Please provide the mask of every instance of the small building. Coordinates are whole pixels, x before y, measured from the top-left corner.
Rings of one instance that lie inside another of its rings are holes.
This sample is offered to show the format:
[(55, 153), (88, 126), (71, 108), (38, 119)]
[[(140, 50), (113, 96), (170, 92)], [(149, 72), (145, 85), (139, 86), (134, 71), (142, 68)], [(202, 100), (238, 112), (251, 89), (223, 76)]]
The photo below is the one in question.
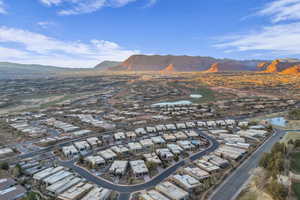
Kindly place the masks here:
[(187, 128), (195, 128), (196, 126), (197, 125), (193, 122), (187, 122), (185, 123)]
[(22, 198), (25, 197), (25, 196), (27, 192), (25, 188), (19, 185), (17, 185), (1, 190), (0, 191), (0, 200), (17, 200)]
[(164, 140), (168, 142), (172, 142), (176, 141), (176, 137), (172, 134), (163, 134), (163, 136), (162, 136)]
[(167, 144), (167, 147), (173, 154), (178, 155), (182, 153), (183, 151), (183, 150), (179, 145), (171, 143), (172, 144)]
[(157, 156), (158, 154), (160, 158), (162, 160), (173, 160), (174, 156), (170, 151), (168, 148), (162, 148), (160, 149), (156, 149)]
[(220, 157), (213, 154), (208, 155), (204, 156), (201, 158), (206, 161), (211, 162), (213, 164), (218, 166), (222, 168), (225, 168), (229, 166), (229, 161), (226, 160)]
[(177, 141), (177, 143), (180, 147), (186, 151), (190, 151), (196, 148), (195, 147), (189, 140), (180, 140), (182, 141)]
[(59, 167), (51, 167), (37, 173), (33, 175), (33, 179), (37, 181), (41, 181), (46, 178), (58, 172), (63, 170), (64, 168), (61, 166), (57, 166)]
[(3, 190), (8, 188), (16, 184), (17, 183), (14, 179), (10, 178), (2, 178), (4, 179), (0, 179), (0, 190)]
[(180, 132), (177, 132), (173, 135), (175, 136), (177, 140), (184, 140), (188, 139), (188, 137), (184, 132), (178, 131)]
[(105, 188), (99, 187), (94, 187), (88, 194), (84, 196), (81, 200), (108, 200), (111, 193), (111, 190)]
[(146, 192), (145, 192), (140, 195), (139, 198), (139, 199), (144, 200), (171, 200), (157, 191), (155, 190), (151, 190)]
[(119, 133), (115, 133), (114, 136), (115, 140), (118, 141), (125, 140), (126, 138), (125, 134), (122, 132), (117, 132)]
[(74, 142), (74, 146), (80, 151), (83, 152), (83, 151), (87, 151), (91, 149), (91, 146), (85, 141), (81, 141), (77, 142)]
[(195, 161), (195, 164), (201, 169), (206, 171), (211, 174), (219, 171), (220, 169), (221, 168), (213, 164), (202, 159), (199, 159)]
[(157, 131), (166, 131), (167, 129), (168, 128), (164, 125), (157, 125), (155, 126)]
[(197, 187), (201, 186), (201, 183), (195, 178), (191, 176), (186, 174), (180, 175), (181, 174), (177, 174), (173, 176), (172, 177), (171, 179), (177, 184), (185, 190), (189, 192), (191, 192)]
[(175, 130), (178, 128), (174, 125), (176, 124), (167, 124), (166, 126), (167, 130)]
[(196, 131), (192, 130), (188, 130), (184, 132), (186, 133), (184, 134), (186, 134), (188, 138), (190, 138), (194, 139), (199, 137), (199, 135)]
[(176, 123), (177, 130), (178, 129), (186, 129), (187, 128), (185, 124), (186, 123)]
[(73, 156), (77, 156), (79, 153), (77, 149), (72, 145), (68, 146), (66, 146), (62, 147), (62, 151), (65, 157), (70, 158), (68, 159), (75, 157)]
[(127, 132), (125, 134), (128, 139), (133, 140), (137, 138), (135, 137), (137, 137), (135, 132), (131, 131)]
[(164, 139), (160, 136), (155, 136), (157, 137), (151, 137), (151, 139), (155, 145), (160, 146), (165, 144), (166, 143)]
[(156, 186), (155, 189), (160, 192), (164, 195), (172, 200), (187, 200), (189, 196), (189, 193), (178, 187), (172, 183), (168, 181), (164, 181)]
[(217, 126), (216, 122), (214, 121), (207, 121), (206, 123), (208, 128), (212, 128)]
[(155, 127), (146, 127), (146, 131), (149, 133), (156, 133), (157, 131)]
[(206, 122), (201, 121), (197, 121), (197, 126), (200, 127), (206, 127), (206, 125), (207, 127)]
[(96, 167), (104, 165), (106, 163), (105, 161), (101, 156), (97, 155), (98, 156), (89, 156), (85, 158), (85, 161), (90, 164), (94, 167)]
[(99, 155), (103, 158), (104, 158), (106, 162), (110, 162), (114, 160), (117, 156), (111, 149), (108, 149), (98, 152), (98, 156)]
[(135, 128), (135, 133), (139, 135), (143, 135), (147, 134), (146, 130), (143, 128), (137, 128), (136, 130)]
[(90, 137), (92, 138), (88, 138), (86, 139), (89, 145), (94, 148), (102, 144), (102, 142), (96, 137)]
[(114, 161), (109, 170), (109, 172), (115, 175), (124, 175), (126, 172), (128, 164), (128, 161), (117, 160), (115, 161)]
[(81, 182), (70, 188), (66, 191), (58, 196), (57, 198), (60, 200), (78, 200), (80, 199), (88, 193), (93, 187), (94, 186), (88, 183)]
[(156, 153), (152, 152), (154, 153), (143, 154), (144, 159), (145, 157), (146, 162), (158, 164), (158, 165), (162, 163), (160, 159), (159, 158)]
[(14, 152), (11, 148), (5, 147), (7, 148), (1, 148), (0, 151), (0, 158), (2, 158), (10, 156), (14, 154)]
[(82, 179), (74, 176), (70, 176), (66, 178), (47, 187), (46, 189), (51, 196), (56, 196), (64, 192), (75, 185), (82, 181)]
[(151, 139), (147, 138), (149, 139), (144, 139), (139, 141), (143, 149), (147, 151), (150, 150), (152, 150), (154, 148), (154, 144)]
[(122, 145), (115, 145), (117, 146), (113, 146), (112, 145), (111, 150), (117, 154), (118, 155), (124, 155), (128, 154), (129, 150), (126, 146)]
[(148, 174), (149, 172), (147, 167), (144, 161), (142, 160), (136, 160), (134, 161), (130, 161), (130, 164), (133, 174), (137, 177), (143, 176)]
[(128, 143), (129, 150), (132, 152), (136, 153), (141, 152), (143, 148), (142, 149), (142, 145), (138, 142), (132, 142)]
[(44, 183), (47, 185), (50, 185), (55, 183), (72, 175), (72, 173), (68, 171), (63, 170), (61, 171), (60, 171), (44, 179), (43, 182)]
[(195, 178), (200, 181), (203, 180), (204, 180), (210, 177), (210, 174), (208, 172), (201, 169), (197, 167), (185, 167), (184, 169), (183, 167), (183, 172)]

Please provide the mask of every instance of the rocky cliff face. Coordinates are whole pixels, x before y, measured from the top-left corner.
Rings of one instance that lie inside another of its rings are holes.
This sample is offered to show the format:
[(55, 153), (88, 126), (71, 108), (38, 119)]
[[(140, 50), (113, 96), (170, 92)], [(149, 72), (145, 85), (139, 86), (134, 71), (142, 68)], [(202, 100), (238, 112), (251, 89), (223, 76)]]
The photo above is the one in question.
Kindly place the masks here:
[(261, 65), (262, 66), (261, 69), (262, 69), (261, 73), (279, 73), (277, 72), (284, 74), (291, 74), (298, 73), (298, 70), (300, 65), (300, 61), (294, 60), (293, 61), (289, 60), (281, 59), (283, 60), (277, 59), (267, 64), (265, 62), (264, 66), (262, 63), (259, 65), (258, 66), (259, 69)]
[(286, 69), (279, 73), (282, 74), (297, 75), (300, 75), (300, 65), (296, 65), (291, 67), (290, 67)]
[(166, 74), (171, 73), (172, 73), (176, 71), (174, 66), (175, 65), (171, 64), (169, 65), (164, 69), (159, 72), (164, 73), (168, 73)]
[(226, 59), (216, 59), (211, 57), (189, 56), (173, 56), (169, 55), (165, 56), (155, 55), (151, 56), (143, 55), (135, 55), (130, 57), (122, 63), (116, 67), (109, 68), (112, 70), (119, 70), (142, 71), (159, 71), (164, 70), (167, 66), (172, 65), (175, 70), (179, 72), (200, 71), (204, 71), (209, 69), (215, 63), (219, 63), (220, 71), (255, 71), (257, 65), (260, 61), (251, 60), (247, 61), (241, 61)]
[(219, 72), (220, 64), (219, 63), (216, 63), (212, 64), (210, 68), (204, 72), (210, 73), (214, 73)]

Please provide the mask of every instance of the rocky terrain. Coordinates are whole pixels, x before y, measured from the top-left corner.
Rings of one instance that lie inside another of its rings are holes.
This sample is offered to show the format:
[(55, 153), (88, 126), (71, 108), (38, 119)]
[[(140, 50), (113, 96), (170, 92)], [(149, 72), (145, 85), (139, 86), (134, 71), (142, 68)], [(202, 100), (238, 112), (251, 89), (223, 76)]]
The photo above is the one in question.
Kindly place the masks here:
[(212, 65), (216, 63), (220, 63), (217, 71), (255, 71), (257, 64), (261, 62), (256, 60), (248, 60), (242, 61), (227, 59), (218, 59), (210, 57), (192, 56), (176, 56), (168, 55), (164, 56), (158, 55), (154, 55), (150, 56), (146, 55), (135, 55), (130, 57), (119, 65), (115, 67), (111, 67), (110, 70), (115, 71), (162, 71), (168, 66), (172, 64), (174, 71), (181, 72), (185, 72), (202, 71), (209, 70)]
[(261, 70), (260, 73), (277, 73), (279, 72), (281, 74), (298, 74), (300, 70), (299, 71), (300, 64), (300, 60), (292, 59), (294, 60), (284, 59), (277, 59), (271, 62), (272, 63), (265, 62), (258, 64), (258, 68)]

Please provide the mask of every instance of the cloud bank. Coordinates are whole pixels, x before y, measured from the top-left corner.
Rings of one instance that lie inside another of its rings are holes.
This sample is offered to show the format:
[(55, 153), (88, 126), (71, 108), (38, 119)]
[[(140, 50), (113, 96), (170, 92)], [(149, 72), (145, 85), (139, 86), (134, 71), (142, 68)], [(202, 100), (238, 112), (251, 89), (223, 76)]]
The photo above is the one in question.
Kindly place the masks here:
[[(15, 62), (53, 65), (65, 67), (92, 67), (103, 60), (114, 60), (121, 61), (134, 54), (138, 54), (141, 52), (137, 50), (129, 50), (122, 47), (118, 44), (114, 42), (102, 40), (93, 39), (87, 42), (75, 41), (64, 41), (41, 34), (21, 29), (16, 29), (3, 26), (0, 29), (0, 59)], [(16, 47), (18, 48), (12, 48), (12, 46)]]

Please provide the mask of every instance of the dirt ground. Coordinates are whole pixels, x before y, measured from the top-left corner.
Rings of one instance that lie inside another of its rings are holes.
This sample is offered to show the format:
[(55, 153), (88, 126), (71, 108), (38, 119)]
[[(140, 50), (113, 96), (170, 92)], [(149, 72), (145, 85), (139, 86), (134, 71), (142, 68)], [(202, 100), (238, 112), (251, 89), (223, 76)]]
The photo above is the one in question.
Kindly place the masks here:
[(264, 177), (262, 169), (258, 168), (256, 168), (253, 173), (253, 175), (249, 183), (241, 194), (238, 198), (238, 200), (273, 200), (273, 199), (270, 195), (263, 191), (264, 184), (265, 184)]

